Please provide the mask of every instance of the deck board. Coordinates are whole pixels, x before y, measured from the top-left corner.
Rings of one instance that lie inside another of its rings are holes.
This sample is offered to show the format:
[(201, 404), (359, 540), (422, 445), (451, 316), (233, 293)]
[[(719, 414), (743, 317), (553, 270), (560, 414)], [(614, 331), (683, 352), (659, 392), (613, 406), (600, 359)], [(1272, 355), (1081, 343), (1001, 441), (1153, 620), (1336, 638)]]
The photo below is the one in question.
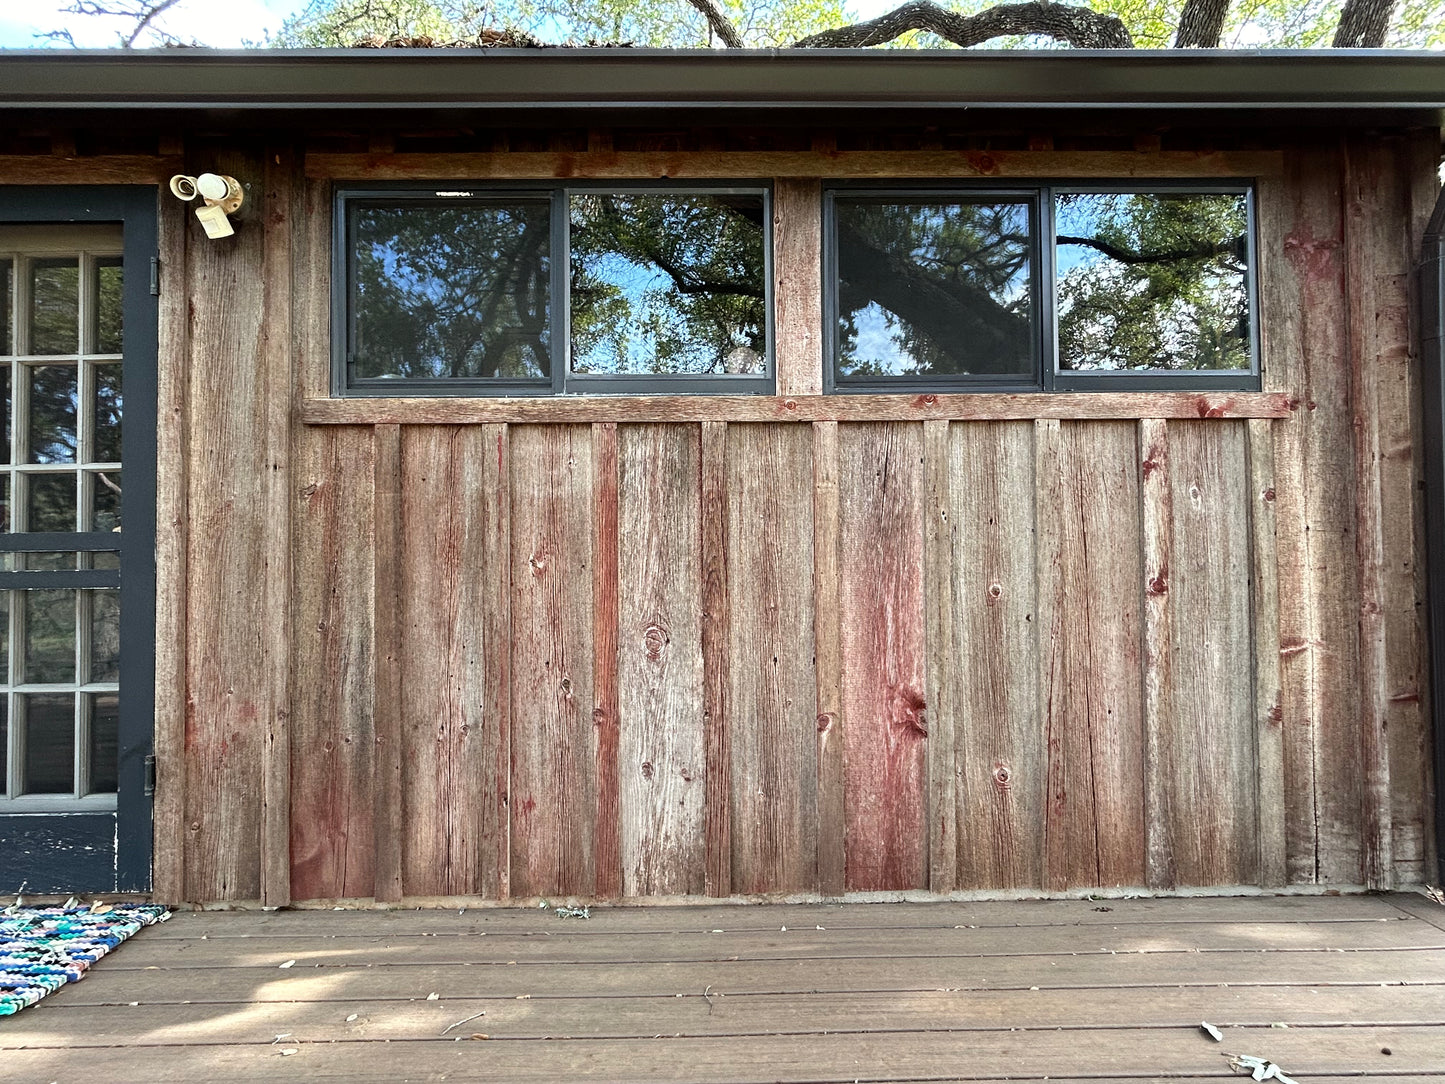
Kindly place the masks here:
[[(103, 1079), (269, 1081), (273, 1080), (686, 1081), (702, 1084), (853, 1081), (1231, 1079), (1222, 1051), (1267, 1055), (1300, 1080), (1445, 1081), (1445, 932), (1434, 924), (1445, 909), (1417, 896), (670, 907), (596, 909), (589, 920), (561, 920), (539, 908), (430, 911), (190, 912), (140, 934), (79, 982), (0, 1024), (0, 1057), (6, 1080)], [(1224, 1030), (1224, 1043), (1210, 1042), (1197, 1025), (1206, 1018)]]

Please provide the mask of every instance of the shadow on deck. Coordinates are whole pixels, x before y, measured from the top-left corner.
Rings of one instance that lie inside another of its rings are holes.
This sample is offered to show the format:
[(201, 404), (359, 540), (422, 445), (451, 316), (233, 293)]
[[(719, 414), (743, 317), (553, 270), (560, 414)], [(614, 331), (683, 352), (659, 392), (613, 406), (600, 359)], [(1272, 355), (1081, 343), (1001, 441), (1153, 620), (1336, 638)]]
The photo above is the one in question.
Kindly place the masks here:
[[(1445, 909), (1419, 895), (1016, 902), (594, 908), (585, 921), (535, 909), (362, 912), (187, 912), (138, 935), (81, 981), (0, 1024), (0, 1079), (8, 1081), (486, 1081), (753, 1082), (1233, 1079), (1226, 1053), (1266, 1056), (1301, 1083), (1341, 1076), (1392, 1081), (1445, 1081)], [(1198, 1027), (1206, 1019), (1223, 1030), (1217, 1043)]]

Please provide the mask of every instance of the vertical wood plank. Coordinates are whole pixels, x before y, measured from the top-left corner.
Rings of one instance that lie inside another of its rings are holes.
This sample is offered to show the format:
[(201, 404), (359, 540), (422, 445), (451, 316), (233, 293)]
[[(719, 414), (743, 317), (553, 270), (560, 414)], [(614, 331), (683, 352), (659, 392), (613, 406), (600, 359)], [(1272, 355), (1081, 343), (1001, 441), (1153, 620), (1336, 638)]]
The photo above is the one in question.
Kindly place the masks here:
[(773, 273), (777, 394), (784, 396), (821, 394), (823, 388), (821, 235), (822, 223), (822, 188), (819, 180), (779, 178), (773, 185)]
[[(494, 805), (492, 820), (495, 846), (490, 857), (497, 873), (496, 890), (500, 899), (510, 899), (510, 790), (512, 730), (511, 671), (512, 633), (511, 610), (511, 465), (510, 428), (503, 424), (483, 430), (495, 448), (484, 449), (490, 460), (485, 473), (489, 488), (484, 498), (490, 502), (490, 512), (484, 522), (484, 564), (490, 571), (483, 588), (484, 609), (483, 628), (484, 642), (490, 645), (486, 674), (484, 714), (495, 720), (497, 735), (494, 763), (490, 767)], [(489, 466), (491, 455), (495, 456), (496, 471)]]
[(1039, 662), (1035, 522), (1035, 422), (955, 424), (952, 428), (949, 493), (953, 531), (953, 652), (948, 674), (954, 705), (958, 887), (968, 889), (1039, 887), (1042, 883), (1046, 756), (1038, 702)]
[[(189, 429), (205, 437), (188, 442), (187, 670), (185, 900), (258, 900), (261, 895), (265, 739), (270, 715), (265, 641), (278, 631), (264, 625), (263, 588), (270, 471), (266, 470), (266, 425), (269, 394), (264, 375), (264, 230), (239, 231), (231, 244), (187, 246), (185, 273), (177, 288), (185, 290), (189, 321)], [(264, 166), (257, 156), (243, 150), (191, 146), (191, 153), (205, 155), (206, 166), (234, 176), (261, 176)]]
[(1170, 595), (1172, 611), (1172, 698), (1162, 735), (1164, 777), (1169, 799), (1169, 839), (1179, 885), (1255, 884), (1259, 874), (1255, 701), (1251, 637), (1249, 475), (1243, 424), (1182, 421), (1169, 423), (1172, 526)]
[(373, 713), (374, 756), (373, 763), (374, 897), (381, 902), (396, 902), (402, 898), (404, 814), (403, 761), (403, 615), (401, 565), (403, 560), (402, 457), (400, 426), (380, 424), (373, 429), (375, 548), (373, 563), (375, 702)]
[(827, 897), (841, 896), (845, 889), (845, 818), (842, 671), (840, 576), (839, 445), (837, 422), (813, 422), (814, 624), (817, 728), (818, 892)]
[(511, 828), (512, 896), (519, 897), (555, 894), (588, 895), (595, 893), (595, 826), (597, 778), (591, 710), (594, 706), (593, 521), (594, 468), (589, 426), (518, 426), (511, 429), (512, 742)]
[(844, 426), (839, 435), (840, 601), (844, 709), (848, 723), (845, 733), (846, 851), (848, 887), (859, 890), (923, 888), (928, 876), (926, 725), (924, 692), (923, 515), (922, 427), (918, 424), (865, 424)]
[(1256, 789), (1259, 847), (1259, 883), (1266, 887), (1279, 887), (1287, 882), (1287, 851), (1285, 821), (1285, 783), (1280, 681), (1279, 569), (1276, 542), (1273, 422), (1256, 418), (1247, 422), (1251, 517), (1251, 558), (1250, 569), (1254, 654), (1254, 707), (1258, 782)]
[(266, 906), (283, 907), (291, 902), (291, 855), (290, 642), (291, 570), (290, 503), (292, 367), (295, 350), (293, 308), (298, 292), (293, 277), (293, 214), (301, 183), (299, 156), (293, 147), (274, 148), (265, 153), (262, 200), (266, 210), (262, 269), (263, 311), (261, 362), (266, 399), (264, 407), (264, 521), (261, 602), (263, 627), (274, 631), (263, 640), (265, 724), (262, 751), (261, 901)]
[(731, 733), (732, 889), (734, 893), (811, 891), (817, 883), (818, 819), (816, 678), (811, 647), (814, 628), (811, 434), (800, 426), (732, 425), (727, 432), (726, 479), (729, 549), (727, 591), (731, 614), (729, 636), (729, 728)]
[(370, 897), (374, 891), (373, 774), (374, 671), (372, 653), (375, 530), (373, 436), (369, 427), (317, 427), (297, 432), (293, 459), (292, 604), (291, 820), (292, 894), (298, 900)]
[(594, 479), (593, 644), (594, 703), (593, 719), (597, 781), (596, 834), (596, 896), (614, 899), (622, 894), (621, 812), (619, 766), (618, 627), (619, 615), (618, 435), (616, 423), (595, 423), (592, 428)]
[(155, 753), (158, 761), (154, 805), (153, 893), (158, 901), (181, 903), (185, 898), (185, 849), (188, 832), (185, 819), (186, 753), (188, 526), (189, 365), (190, 357), (186, 268), (186, 227), (189, 216), (181, 204), (160, 204), (158, 231), (161, 294), (159, 303), (156, 552), (156, 700)]
[(1385, 732), (1389, 707), (1387, 680), (1384, 573), (1384, 531), (1381, 519), (1380, 377), (1381, 345), (1378, 338), (1377, 255), (1369, 220), (1376, 214), (1377, 187), (1391, 184), (1391, 173), (1358, 138), (1344, 141), (1343, 241), (1346, 276), (1347, 361), (1354, 447), (1355, 552), (1358, 589), (1359, 752), (1363, 777), (1361, 817), (1364, 883), (1374, 891), (1391, 888), (1393, 871), (1388, 742)]
[(623, 883), (626, 895), (696, 894), (705, 891), (705, 749), (703, 728), (700, 576), (697, 559), (700, 543), (700, 432), (692, 425), (626, 426), (619, 431), (619, 694)]
[(731, 673), (728, 635), (730, 624), (729, 575), (728, 426), (724, 422), (701, 423), (701, 517), (702, 613), (703, 709), (705, 733), (705, 889), (709, 896), (726, 896), (732, 893), (733, 846), (731, 829), (733, 797), (731, 718), (729, 699)]
[(1041, 682), (1049, 760), (1046, 832), (1046, 888), (1139, 884), (1145, 873), (1139, 574), (1141, 565), (1137, 444), (1134, 424), (1122, 422), (1071, 422), (1040, 431), (1038, 494)]
[(1172, 751), (1163, 747), (1171, 736), (1173, 683), (1172, 674), (1173, 609), (1171, 604), (1173, 513), (1168, 422), (1160, 419), (1144, 419), (1139, 423), (1140, 479), (1142, 514), (1144, 655), (1143, 686), (1145, 821), (1145, 882), (1149, 887), (1159, 889), (1176, 887), (1178, 881), (1171, 801), (1175, 796)]
[(497, 767), (503, 727), (499, 698), (501, 669), (493, 660), (508, 650), (508, 641), (490, 642), (486, 635), (500, 593), (496, 585), (505, 564), (494, 498), (502, 477), (500, 426), (406, 427), (401, 438), (401, 659), (404, 824), (403, 895), (499, 895), (499, 837), (504, 831), (499, 814)]
[(950, 424), (946, 421), (924, 422), (924, 549), (925, 659), (928, 736), (927, 748), (928, 782), (925, 807), (929, 834), (929, 888), (943, 894), (957, 887), (958, 827), (956, 796), (955, 710), (951, 674), (956, 664), (953, 612), (954, 533), (950, 492)]

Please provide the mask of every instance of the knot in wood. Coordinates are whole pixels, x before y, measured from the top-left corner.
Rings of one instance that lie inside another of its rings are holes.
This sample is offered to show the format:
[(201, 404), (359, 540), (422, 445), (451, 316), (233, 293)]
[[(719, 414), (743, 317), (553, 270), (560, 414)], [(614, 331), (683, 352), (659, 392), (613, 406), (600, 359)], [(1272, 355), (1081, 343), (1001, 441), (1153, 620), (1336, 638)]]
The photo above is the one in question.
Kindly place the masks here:
[(1271, 487), (1264, 490), (1263, 495), (1263, 499), (1267, 502), (1273, 502), (1276, 498), (1276, 493), (1275, 488)]
[(1000, 599), (1003, 593), (1003, 589), (1000, 583), (993, 583), (988, 586), (987, 593), (990, 599), (995, 600)]
[(835, 716), (831, 713), (823, 713), (816, 716), (816, 724), (818, 733), (826, 733), (831, 729)]
[(540, 575), (545, 572), (548, 564), (549, 555), (544, 551), (536, 551), (529, 557), (529, 565), (534, 575)]
[(1009, 789), (1011, 780), (1011, 773), (1009, 768), (1003, 764), (997, 764), (993, 773), (993, 778), (996, 786), (1005, 790)]
[(654, 765), (649, 761), (644, 761), (641, 766), (641, 769), (644, 779), (650, 780), (654, 777), (655, 771)]
[(663, 658), (670, 640), (666, 627), (655, 620), (646, 626), (644, 637), (645, 652), (647, 659), (651, 662), (660, 662)]
[(1150, 596), (1158, 597), (1167, 594), (1168, 589), (1167, 576), (1163, 573), (1150, 579), (1148, 583), (1147, 591)]
[(1189, 492), (1190, 499), (1193, 504), (1197, 505), (1202, 502), (1202, 491), (1198, 484), (1191, 484)]

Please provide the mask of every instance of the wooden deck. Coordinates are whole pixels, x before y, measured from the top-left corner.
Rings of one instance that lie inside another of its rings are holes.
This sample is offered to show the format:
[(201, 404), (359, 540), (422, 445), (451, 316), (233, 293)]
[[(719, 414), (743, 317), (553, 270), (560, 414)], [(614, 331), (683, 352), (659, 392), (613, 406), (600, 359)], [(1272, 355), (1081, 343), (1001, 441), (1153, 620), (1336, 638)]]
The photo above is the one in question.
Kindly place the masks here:
[[(1268, 1056), (1301, 1084), (1343, 1076), (1388, 1081), (1445, 1081), (1445, 909), (1419, 896), (1166, 899), (977, 903), (716, 906), (595, 909), (586, 921), (535, 909), (360, 912), (184, 912), (136, 937), (82, 980), (17, 1016), (0, 1020), (0, 1081), (11, 1082), (310, 1081), (856, 1081), (1233, 1079), (1224, 1051)], [(1202, 1019), (1223, 1028), (1222, 1044), (1200, 1031)]]

